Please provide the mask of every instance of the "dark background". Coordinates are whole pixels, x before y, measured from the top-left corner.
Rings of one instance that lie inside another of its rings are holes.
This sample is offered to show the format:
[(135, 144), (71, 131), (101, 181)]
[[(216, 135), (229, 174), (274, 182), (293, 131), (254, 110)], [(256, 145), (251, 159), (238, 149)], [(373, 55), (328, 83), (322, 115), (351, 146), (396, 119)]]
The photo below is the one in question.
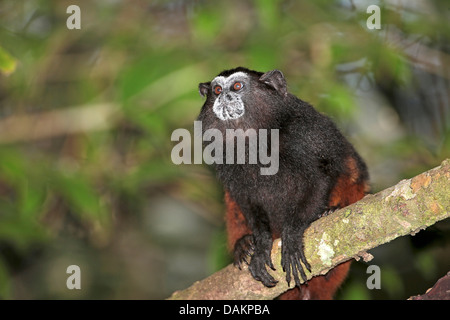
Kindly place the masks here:
[[(202, 279), (230, 262), (225, 246), (223, 193), (210, 168), (205, 165), (174, 165), (171, 160), (171, 133), (178, 128), (191, 129), (203, 102), (198, 92), (198, 83), (210, 80), (222, 70), (242, 66), (261, 71), (280, 69), (286, 76), (290, 91), (333, 118), (369, 165), (373, 193), (438, 165), (450, 155), (450, 23), (450, 5), (448, 1), (296, 1), (292, 0), (188, 1), (86, 1), (2, 0), (0, 4), (0, 299), (161, 299)], [(338, 299), (404, 299), (424, 292), (450, 269), (449, 223), (444, 221), (412, 237), (404, 237), (371, 251), (375, 258), (371, 263), (381, 267), (381, 290), (367, 290), (366, 262), (354, 262), (348, 280), (338, 294)], [(66, 268), (73, 264), (81, 266), (82, 290), (68, 290)], [(68, 30), (66, 7), (77, 3), (81, 10), (81, 30)], [(368, 30), (366, 8), (375, 3), (381, 8), (381, 30)]]

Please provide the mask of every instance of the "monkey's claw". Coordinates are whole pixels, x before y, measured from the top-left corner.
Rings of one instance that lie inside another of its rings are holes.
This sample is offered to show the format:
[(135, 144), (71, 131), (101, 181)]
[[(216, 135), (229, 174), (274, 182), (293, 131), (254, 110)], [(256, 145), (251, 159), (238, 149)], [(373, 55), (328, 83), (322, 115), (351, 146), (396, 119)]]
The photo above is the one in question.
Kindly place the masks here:
[(242, 269), (242, 264), (243, 262), (249, 265), (249, 269), (252, 275), (256, 280), (261, 281), (264, 285), (268, 287), (272, 287), (276, 285), (278, 281), (277, 281), (267, 272), (266, 265), (275, 270), (271, 260), (270, 253), (270, 247), (263, 250), (258, 250), (258, 252), (255, 251), (254, 236), (250, 234), (248, 234), (239, 239), (236, 243), (234, 249), (234, 265), (241, 269)]
[(272, 263), (270, 255), (270, 248), (267, 252), (259, 253), (255, 253), (252, 257), (251, 261), (249, 265), (249, 269), (253, 277), (257, 280), (262, 282), (265, 286), (270, 287), (274, 287), (278, 282), (267, 272), (266, 265), (268, 265), (272, 270), (276, 270), (275, 269)]
[(309, 263), (308, 263), (304, 254), (302, 236), (303, 235), (294, 237), (290, 236), (286, 236), (282, 237), (282, 255), (281, 264), (283, 269), (286, 273), (286, 280), (290, 285), (291, 277), (292, 273), (296, 286), (300, 287), (301, 282), (300, 281), (299, 274), (304, 282), (307, 283), (307, 278), (301, 263), (305, 266), (308, 271), (311, 272), (311, 267)]
[(341, 207), (337, 206), (330, 206), (332, 207), (328, 207), (325, 211), (320, 214), (319, 218), (324, 217), (329, 215)]
[(239, 239), (235, 244), (234, 251), (234, 265), (240, 269), (242, 269), (242, 263), (245, 262), (248, 266), (250, 263), (250, 258), (251, 258), (253, 254), (255, 249), (254, 244), (254, 240), (253, 235), (249, 234), (248, 234)]

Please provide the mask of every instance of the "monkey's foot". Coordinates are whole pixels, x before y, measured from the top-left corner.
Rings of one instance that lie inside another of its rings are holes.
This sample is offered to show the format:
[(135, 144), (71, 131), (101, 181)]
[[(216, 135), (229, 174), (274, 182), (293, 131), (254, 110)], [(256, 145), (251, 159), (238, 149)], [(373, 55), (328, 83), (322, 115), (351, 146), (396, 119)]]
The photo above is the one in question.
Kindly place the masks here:
[(291, 278), (291, 274), (293, 275), (296, 286), (300, 287), (300, 281), (299, 274), (306, 284), (307, 278), (301, 263), (301, 261), (308, 271), (311, 272), (311, 266), (307, 261), (304, 254), (303, 241), (303, 232), (300, 234), (296, 234), (292, 235), (292, 233), (282, 234), (282, 253), (281, 264), (283, 269), (286, 273), (286, 280), (290, 285)]
[(341, 207), (339, 206), (330, 206), (332, 207), (328, 207), (325, 211), (320, 214), (319, 218), (321, 218), (329, 215)]
[(250, 258), (251, 258), (253, 254), (255, 249), (254, 244), (254, 240), (253, 235), (249, 234), (242, 236), (235, 244), (234, 249), (234, 265), (240, 269), (242, 269), (242, 263), (245, 262), (248, 266), (250, 263)]
[(256, 280), (260, 281), (267, 287), (274, 287), (278, 282), (267, 272), (266, 265), (270, 267), (273, 271), (275, 269), (272, 263), (270, 254), (271, 252), (271, 248), (261, 251), (256, 250), (252, 256), (251, 261), (249, 265), (249, 269), (252, 275)]
[(236, 243), (234, 249), (234, 265), (241, 269), (243, 262), (247, 264), (252, 275), (255, 279), (262, 282), (266, 287), (272, 287), (276, 285), (278, 281), (277, 281), (267, 272), (266, 265), (275, 270), (271, 260), (271, 247), (272, 243), (269, 236), (267, 243), (267, 246), (263, 246), (258, 248), (255, 247), (254, 235), (248, 234), (239, 239)]

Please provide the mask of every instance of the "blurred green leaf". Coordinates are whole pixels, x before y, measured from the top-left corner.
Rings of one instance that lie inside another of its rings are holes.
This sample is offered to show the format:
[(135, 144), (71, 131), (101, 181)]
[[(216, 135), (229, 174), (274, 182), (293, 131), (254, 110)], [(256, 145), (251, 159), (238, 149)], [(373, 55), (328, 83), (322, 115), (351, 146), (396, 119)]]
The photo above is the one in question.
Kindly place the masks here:
[(0, 256), (0, 299), (3, 300), (10, 299), (11, 297), (11, 285), (9, 275), (9, 273)]
[(415, 264), (425, 278), (430, 280), (436, 277), (437, 275), (437, 267), (435, 258), (432, 252), (421, 252), (416, 255), (416, 259)]
[(205, 42), (212, 41), (217, 38), (221, 31), (224, 24), (223, 11), (217, 8), (217, 5), (221, 7), (223, 3), (217, 2), (213, 5), (211, 2), (210, 4), (197, 9), (191, 20), (192, 30), (193, 34), (198, 41)]
[(279, 21), (279, 1), (275, 0), (255, 0), (255, 4), (259, 14), (260, 23), (264, 30), (269, 31), (275, 31), (280, 24)]
[(3, 240), (13, 244), (15, 248), (21, 251), (25, 250), (31, 246), (49, 239), (49, 235), (47, 231), (44, 226), (39, 224), (35, 221), (24, 219), (17, 215), (13, 215), (8, 217), (2, 217), (0, 225), (0, 240)]
[[(185, 58), (177, 52), (169, 51), (167, 52), (149, 52), (146, 56), (128, 61), (121, 72), (118, 82), (121, 92), (120, 98), (124, 101), (137, 94), (151, 84), (167, 74), (167, 73), (177, 69), (185, 63)], [(167, 66), (165, 62), (168, 58), (174, 62)]]
[(208, 263), (210, 267), (212, 273), (217, 271), (225, 267), (231, 263), (231, 257), (227, 248), (227, 236), (225, 230), (221, 229), (221, 230), (215, 233), (212, 239), (208, 256)]
[(400, 298), (404, 292), (404, 286), (402, 280), (402, 278), (398, 272), (398, 271), (388, 266), (383, 266), (381, 270), (381, 289), (386, 291), (390, 296), (392, 298)]
[[(45, 182), (44, 178), (45, 174), (45, 168), (40, 161), (36, 161), (32, 162), (24, 159), (21, 154), (10, 149), (7, 149), (0, 153), (0, 178), (3, 178), (14, 190), (9, 200), (13, 201), (16, 209), (22, 218), (30, 219), (36, 221), (39, 213), (41, 213), (42, 206), (45, 199)], [(9, 207), (5, 205), (4, 210)]]
[(11, 148), (5, 149), (0, 149), (0, 177), (4, 178), (10, 183), (14, 185), (25, 178), (26, 168), (27, 166), (22, 156), (15, 150)]
[(343, 300), (368, 300), (371, 298), (369, 293), (370, 291), (365, 285), (365, 284), (353, 281), (352, 283), (346, 284), (346, 288), (345, 291), (340, 298)]
[(137, 170), (132, 173), (128, 179), (131, 183), (135, 186), (143, 184), (168, 183), (174, 178), (178, 178), (184, 173), (180, 166), (175, 165), (168, 159), (166, 160), (156, 160), (142, 164)]
[(46, 188), (44, 188), (42, 184), (36, 185), (31, 184), (36, 182), (33, 179), (32, 181), (26, 180), (23, 184), (20, 189), (19, 201), (20, 205), (20, 213), (24, 218), (29, 219), (36, 219), (41, 212), (43, 204), (45, 200), (46, 194)]
[(327, 93), (322, 94), (320, 103), (318, 104), (318, 108), (327, 114), (335, 118), (340, 119), (347, 119), (351, 117), (356, 108), (355, 102), (353, 96), (350, 92), (348, 88), (342, 85), (330, 82), (327, 82), (322, 90)]
[(0, 46), (0, 70), (3, 74), (8, 75), (14, 72), (17, 66), (17, 60), (10, 55), (7, 51)]
[(250, 62), (251, 68), (258, 70), (264, 71), (268, 71), (274, 69), (274, 66), (278, 66), (278, 54), (279, 54), (277, 50), (267, 50), (267, 46), (268, 46), (267, 42), (263, 41), (257, 41), (248, 48), (248, 58)]
[(105, 209), (101, 204), (100, 197), (94, 189), (88, 179), (83, 175), (75, 173), (61, 173), (57, 172), (54, 176), (54, 190), (62, 195), (68, 202), (73, 209), (73, 213), (79, 217), (82, 221), (100, 223), (100, 225), (107, 226), (109, 223), (109, 217)]

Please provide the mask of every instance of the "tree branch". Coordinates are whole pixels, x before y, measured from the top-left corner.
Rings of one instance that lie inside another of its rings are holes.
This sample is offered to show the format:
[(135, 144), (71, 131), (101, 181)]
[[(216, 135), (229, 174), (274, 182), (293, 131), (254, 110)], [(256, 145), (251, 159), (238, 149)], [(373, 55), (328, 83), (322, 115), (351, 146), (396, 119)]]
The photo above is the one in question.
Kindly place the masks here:
[[(411, 179), (403, 180), (394, 186), (386, 189), (374, 195), (368, 195), (360, 201), (316, 221), (307, 229), (304, 236), (305, 254), (312, 267), (311, 274), (306, 271), (308, 279), (318, 275), (325, 274), (336, 265), (354, 258), (358, 260), (362, 258), (367, 262), (373, 257), (366, 251), (404, 235), (413, 235), (433, 224), (450, 216), (450, 189), (449, 185), (450, 177), (450, 159), (447, 159), (438, 167), (421, 174)], [(169, 299), (272, 299), (278, 296), (289, 288), (285, 280), (285, 275), (280, 264), (281, 258), (281, 239), (275, 239), (272, 250), (272, 258), (276, 271), (268, 270), (279, 283), (273, 288), (264, 287), (260, 282), (254, 280), (245, 266), (242, 271), (230, 265), (201, 281), (195, 283), (190, 287), (184, 290), (175, 292)]]

